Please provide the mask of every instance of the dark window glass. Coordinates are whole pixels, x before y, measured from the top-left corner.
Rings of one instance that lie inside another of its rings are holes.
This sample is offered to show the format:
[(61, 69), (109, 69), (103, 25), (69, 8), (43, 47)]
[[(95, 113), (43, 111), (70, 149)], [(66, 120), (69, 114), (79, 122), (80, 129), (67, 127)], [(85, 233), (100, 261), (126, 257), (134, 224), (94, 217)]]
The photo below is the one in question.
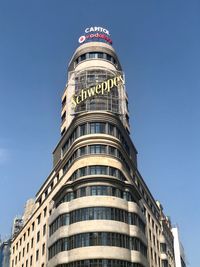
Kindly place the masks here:
[(82, 54), (84, 55), (81, 55), (81, 61), (82, 61), (86, 59), (86, 54)]
[(87, 152), (87, 147), (85, 145), (83, 148), (82, 146), (79, 150), (80, 156), (85, 155)]
[[(116, 208), (104, 207), (91, 207), (87, 208), (84, 208), (72, 211), (72, 212), (63, 214), (58, 216), (50, 226), (49, 231), (50, 236), (59, 228), (65, 225), (67, 225), (75, 223), (80, 221), (91, 220), (112, 220), (119, 221), (130, 224), (131, 225), (137, 225), (144, 233), (145, 229), (145, 224), (143, 223), (138, 215), (134, 213), (128, 213), (127, 211)], [(96, 195), (106, 195), (110, 194), (109, 190), (106, 186), (102, 188), (97, 186), (94, 186), (90, 188), (91, 194)], [(81, 188), (78, 194), (82, 194), (84, 197), (86, 193), (85, 188)], [(116, 191), (112, 193), (116, 193)]]
[(105, 154), (106, 152), (106, 146), (104, 145), (90, 145), (89, 148), (89, 153), (92, 154)]
[(98, 52), (98, 58), (103, 58), (103, 53), (102, 52)]
[(72, 236), (70, 236), (66, 238), (62, 238), (56, 241), (49, 249), (49, 259), (50, 259), (60, 252), (70, 250), (76, 248), (90, 246), (112, 246), (121, 247), (133, 250), (140, 251), (146, 258), (147, 254), (147, 249), (145, 245), (138, 238), (134, 237), (130, 237), (126, 235), (118, 233), (100, 232), (92, 232), (88, 233), (83, 233)]
[(95, 123), (90, 123), (90, 132), (91, 134), (100, 133), (105, 133), (106, 125), (106, 124), (101, 122), (97, 122)]
[(80, 131), (80, 136), (88, 134), (87, 133), (87, 124), (84, 124), (80, 125), (80, 129), (79, 127)]
[(79, 171), (80, 173), (80, 177), (87, 175), (87, 171), (86, 167), (82, 167), (84, 168), (80, 168)]

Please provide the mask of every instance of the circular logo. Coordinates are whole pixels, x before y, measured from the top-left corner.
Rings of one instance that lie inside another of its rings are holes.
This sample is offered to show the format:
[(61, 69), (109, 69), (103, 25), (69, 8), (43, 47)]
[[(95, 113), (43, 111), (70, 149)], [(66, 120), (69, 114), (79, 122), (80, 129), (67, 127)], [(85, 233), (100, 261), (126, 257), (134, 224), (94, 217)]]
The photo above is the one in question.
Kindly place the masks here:
[(86, 37), (85, 36), (81, 36), (78, 41), (80, 42), (78, 43), (83, 43), (85, 41)]

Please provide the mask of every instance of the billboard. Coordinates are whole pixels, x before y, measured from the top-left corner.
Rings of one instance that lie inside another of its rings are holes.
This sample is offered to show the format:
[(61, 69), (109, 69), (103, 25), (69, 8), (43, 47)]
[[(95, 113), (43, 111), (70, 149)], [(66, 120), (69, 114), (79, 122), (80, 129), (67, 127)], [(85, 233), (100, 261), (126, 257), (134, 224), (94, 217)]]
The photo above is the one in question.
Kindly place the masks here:
[(85, 29), (85, 34), (81, 36), (80, 36), (78, 40), (80, 44), (90, 42), (104, 42), (109, 44), (112, 45), (112, 40), (111, 40), (109, 31), (107, 29), (100, 27), (95, 26), (93, 27), (89, 27)]

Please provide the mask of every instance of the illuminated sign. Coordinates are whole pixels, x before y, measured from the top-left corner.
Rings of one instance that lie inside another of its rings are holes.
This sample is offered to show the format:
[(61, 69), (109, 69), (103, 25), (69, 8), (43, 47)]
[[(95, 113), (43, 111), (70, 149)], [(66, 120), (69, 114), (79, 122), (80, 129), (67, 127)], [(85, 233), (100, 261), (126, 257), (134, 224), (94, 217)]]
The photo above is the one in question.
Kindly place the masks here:
[(72, 98), (72, 102), (74, 106), (75, 107), (82, 102), (91, 97), (93, 97), (97, 95), (104, 95), (105, 93), (109, 93), (112, 88), (116, 86), (118, 87), (119, 85), (124, 84), (124, 80), (122, 75), (118, 75), (120, 76), (114, 76), (116, 77), (107, 80), (97, 85), (86, 89), (82, 89), (78, 95), (74, 95)]
[(85, 33), (94, 32), (98, 31), (96, 32), (102, 32), (108, 35), (110, 35), (110, 34), (108, 30), (101, 27), (89, 27), (91, 28), (86, 28), (85, 31)]
[(109, 38), (110, 34), (108, 30), (104, 28), (94, 26), (96, 27), (90, 27), (85, 29), (85, 31), (86, 35), (84, 35), (80, 36), (79, 41), (78, 39), (79, 43), (81, 43), (91, 41), (98, 41), (109, 42), (107, 43), (112, 44), (112, 40)]

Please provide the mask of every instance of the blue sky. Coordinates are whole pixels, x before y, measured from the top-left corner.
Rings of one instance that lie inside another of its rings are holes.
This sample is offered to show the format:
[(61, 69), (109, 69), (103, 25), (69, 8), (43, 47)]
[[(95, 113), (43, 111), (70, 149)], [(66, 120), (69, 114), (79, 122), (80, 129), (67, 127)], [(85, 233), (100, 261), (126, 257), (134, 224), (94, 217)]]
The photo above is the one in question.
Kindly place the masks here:
[(190, 267), (198, 267), (199, 263), (197, 249), (199, 245), (200, 229), (199, 225), (200, 215), (199, 195), (200, 191), (200, 152), (200, 109), (199, 105), (200, 93), (200, 15), (200, 2), (196, 0), (191, 1), (177, 0), (160, 1), (152, 0), (112, 0), (108, 1), (82, 0), (73, 1), (59, 0), (12, 1), (8, 0), (0, 2), (0, 166), (0, 233), (3, 237), (9, 234), (14, 216), (22, 213), (25, 201), (29, 198), (33, 197), (52, 168), (52, 158), (51, 154), (59, 139), (61, 101), (61, 97), (67, 78), (67, 65), (74, 51), (78, 45), (78, 39), (83, 33), (85, 28), (89, 26), (102, 26), (109, 29), (112, 36), (113, 44), (118, 54), (126, 76), (126, 87), (129, 95), (132, 138), (139, 152), (138, 159), (139, 169), (155, 198), (160, 200), (164, 207), (166, 214), (170, 215), (173, 225), (178, 223)]

